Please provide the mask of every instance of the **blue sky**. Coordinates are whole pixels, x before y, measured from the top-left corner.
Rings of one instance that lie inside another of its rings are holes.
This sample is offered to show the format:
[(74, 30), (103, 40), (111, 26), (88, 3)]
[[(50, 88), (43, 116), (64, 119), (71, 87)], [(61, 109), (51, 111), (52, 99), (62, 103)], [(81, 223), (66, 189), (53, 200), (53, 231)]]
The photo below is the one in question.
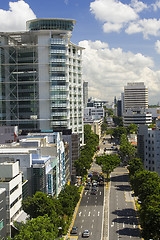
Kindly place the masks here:
[(77, 22), (73, 31), (71, 41), (76, 44), (85, 47), (83, 54), (83, 79), (89, 83), (89, 95), (98, 98), (113, 101), (115, 95), (119, 98), (124, 86), (129, 82), (133, 82), (140, 81), (145, 83), (149, 90), (149, 104), (155, 104), (160, 102), (159, 90), (160, 84), (160, 0), (145, 1), (131, 0), (44, 0), (15, 0), (11, 1), (5, 0), (0, 0), (0, 31), (20, 31), (25, 30), (25, 22), (30, 19), (37, 18), (64, 18), (75, 19)]

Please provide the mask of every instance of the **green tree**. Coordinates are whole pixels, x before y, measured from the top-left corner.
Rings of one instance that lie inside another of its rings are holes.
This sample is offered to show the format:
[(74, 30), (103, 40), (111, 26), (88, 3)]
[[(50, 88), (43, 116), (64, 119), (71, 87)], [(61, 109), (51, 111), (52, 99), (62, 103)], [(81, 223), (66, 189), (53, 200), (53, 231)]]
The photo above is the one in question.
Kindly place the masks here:
[(22, 207), (25, 212), (30, 216), (30, 220), (32, 218), (36, 218), (36, 217), (45, 215), (46, 213), (49, 217), (50, 216), (53, 214), (54, 211), (57, 215), (63, 215), (63, 211), (62, 207), (58, 201), (57, 199), (53, 198), (53, 197), (41, 192), (36, 192), (36, 194), (32, 197), (34, 198), (29, 197), (26, 199), (22, 201)]
[(128, 167), (129, 173), (130, 175), (134, 175), (135, 173), (135, 172), (139, 171), (143, 171), (144, 169), (142, 162), (142, 160), (138, 158), (134, 158), (132, 159), (128, 162), (129, 166)]
[(77, 187), (72, 185), (65, 185), (64, 189), (62, 190), (58, 196), (58, 198), (63, 208), (64, 215), (65, 214), (69, 216), (69, 217), (72, 216), (72, 215), (77, 204), (79, 200), (80, 196), (80, 194)]
[(138, 126), (135, 124), (130, 124), (127, 128), (127, 133), (130, 134), (137, 133)]
[(131, 145), (132, 144), (128, 142), (127, 136), (126, 134), (122, 134), (120, 140), (120, 155), (122, 159), (122, 161), (126, 161), (127, 162), (135, 156), (136, 151), (135, 147)]
[(109, 175), (114, 169), (116, 167), (120, 164), (120, 160), (118, 155), (116, 154), (112, 155), (107, 155), (97, 156), (96, 159), (96, 163), (101, 166), (102, 170), (102, 172), (106, 174), (107, 176), (107, 180), (109, 177)]
[(57, 238), (58, 236), (58, 231), (59, 233), (57, 226), (55, 227), (50, 218), (46, 215), (42, 216), (40, 216), (31, 220), (28, 220), (26, 224), (22, 224), (21, 228), (20, 226), (19, 234), (17, 234), (14, 238), (14, 240), (35, 240), (53, 240)]
[(108, 124), (105, 122), (103, 122), (101, 126), (101, 130), (102, 132), (106, 132), (107, 130)]
[(154, 194), (155, 195), (150, 195), (145, 199), (145, 203), (143, 205), (140, 209), (140, 217), (142, 228), (142, 235), (146, 240), (150, 239), (159, 240), (160, 232), (160, 195)]
[(124, 127), (117, 127), (113, 129), (113, 137), (117, 139), (120, 139), (121, 135), (124, 134), (126, 135), (127, 133), (127, 129)]
[(157, 173), (156, 172), (152, 172), (144, 170), (142, 171), (136, 171), (135, 174), (130, 177), (130, 182), (134, 191), (135, 195), (142, 201), (142, 205), (143, 203), (147, 197), (148, 196), (155, 194), (160, 194), (160, 179)]
[(121, 127), (123, 127), (123, 121), (122, 117), (114, 116), (113, 117), (113, 122), (114, 122), (116, 126)]

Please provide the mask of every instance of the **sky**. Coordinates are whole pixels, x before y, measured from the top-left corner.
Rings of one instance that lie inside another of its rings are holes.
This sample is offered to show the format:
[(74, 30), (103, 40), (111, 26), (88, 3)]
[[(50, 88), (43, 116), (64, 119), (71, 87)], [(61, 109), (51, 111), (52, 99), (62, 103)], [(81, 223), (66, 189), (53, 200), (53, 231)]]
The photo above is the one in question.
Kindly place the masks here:
[(89, 86), (89, 97), (92, 97), (113, 102), (114, 98), (120, 99), (121, 93), (128, 82), (144, 82), (148, 88), (149, 98), (149, 104), (158, 104), (160, 101), (160, 15), (160, 0), (147, 0), (143, 1), (133, 0), (15, 0), (11, 1), (5, 0), (0, 0), (0, 31), (25, 31), (26, 27), (26, 21), (31, 19), (40, 18), (63, 18), (76, 20), (76, 24), (72, 33), (71, 42), (85, 48), (83, 51), (83, 80), (88, 82)]

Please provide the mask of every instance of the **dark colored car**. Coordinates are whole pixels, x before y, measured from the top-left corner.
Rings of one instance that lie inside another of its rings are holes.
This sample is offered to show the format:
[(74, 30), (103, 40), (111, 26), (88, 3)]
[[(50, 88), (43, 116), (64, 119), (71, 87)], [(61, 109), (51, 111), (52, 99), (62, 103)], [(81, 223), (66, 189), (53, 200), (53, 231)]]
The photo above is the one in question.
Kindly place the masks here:
[(89, 190), (90, 188), (89, 184), (88, 186), (87, 184), (85, 187), (85, 190)]
[(71, 234), (77, 234), (78, 230), (78, 228), (74, 226), (73, 225), (71, 232)]

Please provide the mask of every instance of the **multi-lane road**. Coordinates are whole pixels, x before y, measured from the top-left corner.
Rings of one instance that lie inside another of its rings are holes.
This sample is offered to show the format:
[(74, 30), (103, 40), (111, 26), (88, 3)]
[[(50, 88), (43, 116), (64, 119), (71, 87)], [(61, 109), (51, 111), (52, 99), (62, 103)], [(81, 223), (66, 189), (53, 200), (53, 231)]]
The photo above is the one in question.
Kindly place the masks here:
[(104, 195), (104, 187), (102, 186), (97, 186), (97, 190), (95, 195), (91, 195), (91, 186), (89, 190), (84, 190), (83, 194), (76, 216), (73, 226), (77, 226), (78, 230), (77, 234), (73, 234), (72, 236), (77, 236), (77, 240), (83, 239), (82, 237), (82, 233), (85, 229), (89, 230), (90, 234), (89, 239), (97, 240), (101, 240), (102, 229), (103, 223), (103, 209), (104, 203), (103, 205)]
[(119, 239), (128, 240), (132, 239), (135, 240), (139, 240), (141, 239), (140, 232), (140, 228), (135, 207), (135, 204), (134, 197), (129, 184), (128, 181), (128, 172), (126, 168), (120, 168), (120, 167), (113, 170), (115, 171), (111, 173), (111, 178), (109, 192), (110, 190), (109, 199), (109, 209), (108, 207), (109, 221), (108, 227), (109, 233), (108, 240), (121, 240)]
[[(88, 239), (93, 240), (138, 240), (142, 239), (140, 233), (140, 228), (139, 224), (136, 210), (134, 197), (132, 192), (128, 181), (129, 179), (128, 172), (126, 168), (118, 167), (111, 174), (109, 187), (106, 191), (106, 186), (97, 186), (97, 190), (95, 195), (91, 195), (91, 186), (89, 190), (84, 189), (80, 204), (76, 211), (75, 218), (71, 226), (76, 226), (78, 229), (77, 234), (69, 235), (70, 239), (74, 240), (78, 239), (78, 240), (82, 239), (82, 232), (86, 229), (90, 230), (90, 235)], [(100, 148), (99, 154), (104, 153), (104, 148), (111, 149), (105, 154), (111, 154), (112, 149), (111, 148), (112, 144), (106, 140), (101, 143)], [(93, 161), (90, 171), (101, 171), (101, 168)]]

